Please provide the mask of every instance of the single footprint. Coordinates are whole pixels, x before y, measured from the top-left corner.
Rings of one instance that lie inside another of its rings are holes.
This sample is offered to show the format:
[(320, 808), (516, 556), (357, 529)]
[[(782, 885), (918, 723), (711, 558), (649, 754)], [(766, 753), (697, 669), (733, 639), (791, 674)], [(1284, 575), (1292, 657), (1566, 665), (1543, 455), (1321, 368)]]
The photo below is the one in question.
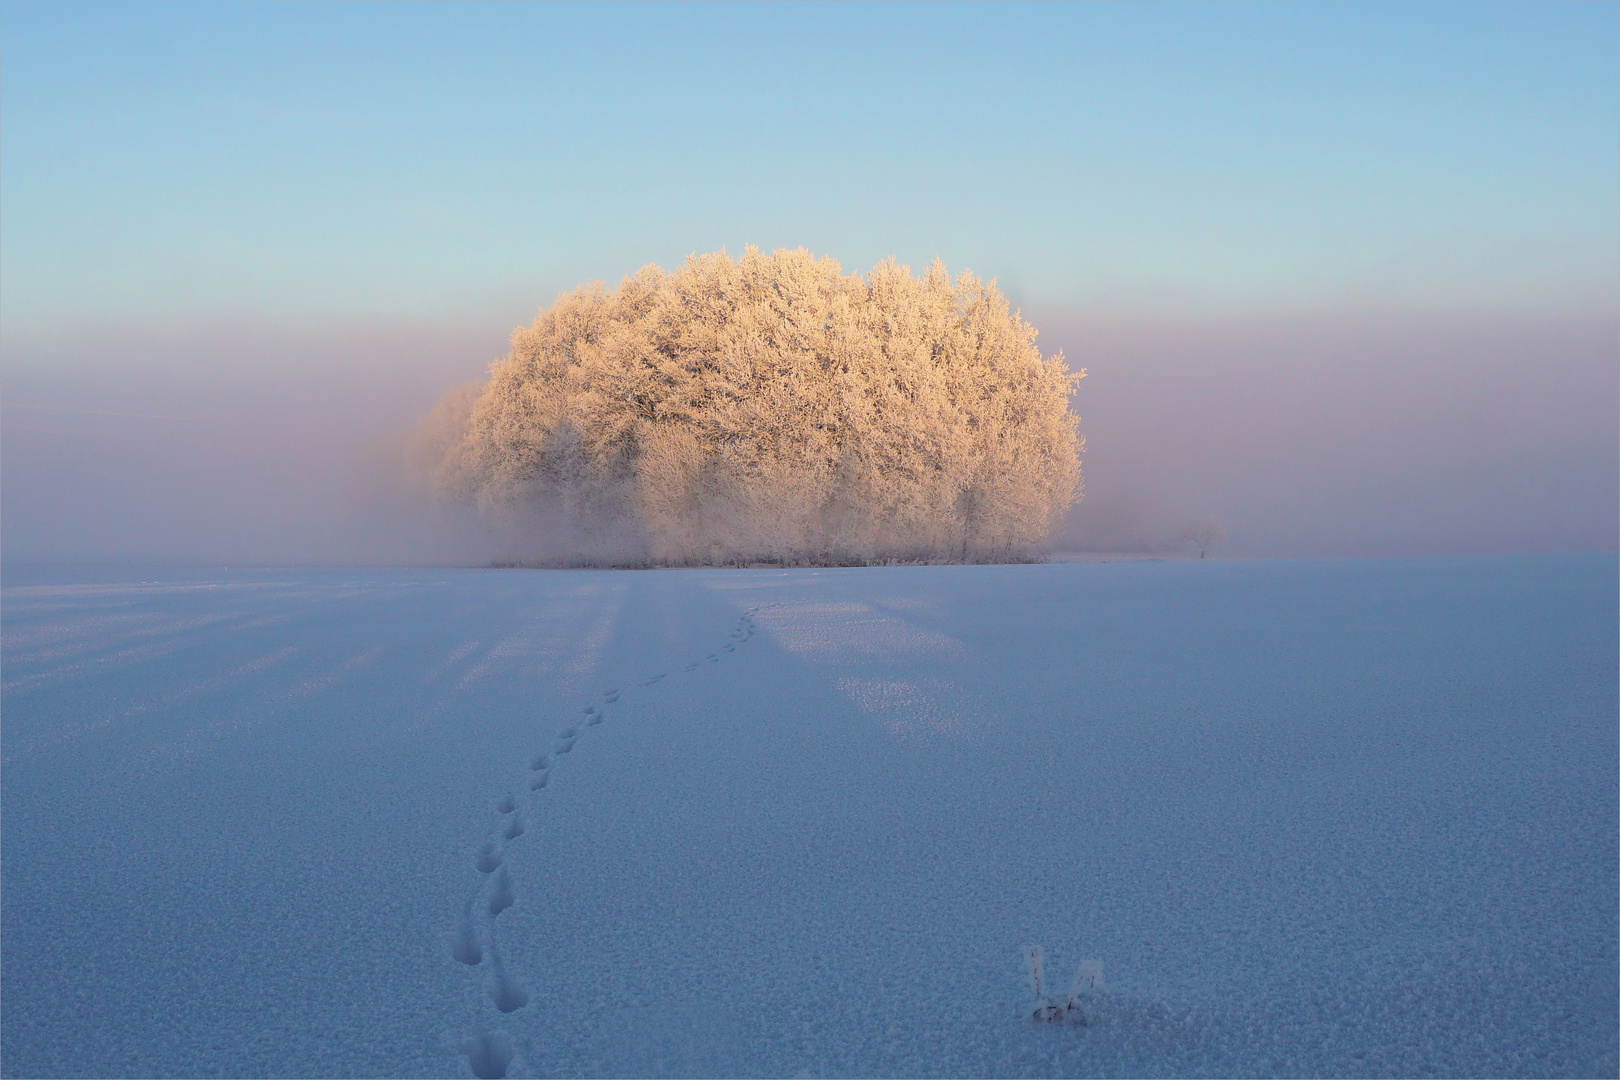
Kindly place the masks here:
[(559, 738), (564, 739), (574, 739), (578, 737), (578, 726), (571, 726), (559, 732)]
[(512, 794), (508, 793), (499, 800), (497, 804), (498, 811), (502, 814), (512, 814), (517, 808), (517, 803), (516, 798)]
[(524, 834), (526, 827), (520, 814), (514, 812), (503, 833), (504, 837), (508, 840), (513, 840)]
[(719, 658), (719, 653), (714, 653), (709, 655), (706, 659), (710, 662), (717, 662)]
[(524, 1007), (528, 1002), (528, 995), (507, 972), (492, 935), (490, 942), (490, 951), (492, 963), (492, 982), (488, 989), (489, 996), (499, 1011), (503, 1013), (510, 1013)]
[(591, 726), (598, 725), (603, 722), (604, 715), (600, 713), (595, 713), (587, 718), (586, 723)]
[(462, 923), (454, 934), (446, 935), (452, 957), (459, 962), (471, 966), (479, 965), (484, 955), (473, 925), (471, 913), (472, 902), (470, 898), (464, 910)]
[(641, 683), (642, 686), (650, 686), (665, 678), (667, 673), (661, 673), (656, 675), (655, 675)]
[(575, 739), (566, 737), (559, 739), (555, 748), (555, 754), (560, 755), (570, 753), (573, 748)]
[(597, 708), (594, 704), (586, 706), (583, 710), (584, 715), (589, 717), (597, 714)]
[(487, 874), (492, 873), (501, 865), (502, 859), (493, 841), (486, 841), (480, 849), (475, 862), (477, 869), (481, 872)]
[(528, 994), (508, 977), (498, 977), (491, 985), (488, 992), (497, 1009), (503, 1013), (510, 1013), (524, 1007), (528, 1002)]
[(617, 702), (620, 696), (620, 691), (616, 689), (605, 693), (604, 696), (604, 701), (607, 703), (613, 703)]
[(542, 789), (546, 787), (548, 783), (550, 775), (548, 771), (542, 771), (532, 778), (530, 784), (530, 790), (533, 791)]
[(467, 1057), (474, 1076), (482, 1080), (503, 1080), (514, 1056), (514, 1049), (511, 1038), (503, 1030), (474, 1036), (462, 1041), (460, 1052)]
[(686, 666), (683, 670), (689, 672), (696, 670), (699, 666), (699, 662), (694, 661)]
[(723, 651), (728, 652), (735, 652), (735, 644), (728, 643), (723, 647)]
[(488, 900), (488, 909), (491, 916), (496, 916), (515, 903), (515, 896), (507, 868), (502, 867), (497, 875), (492, 879), (493, 883)]
[(531, 759), (530, 766), (531, 770), (538, 771), (542, 771), (550, 768), (550, 760), (548, 755), (542, 752), (536, 755)]

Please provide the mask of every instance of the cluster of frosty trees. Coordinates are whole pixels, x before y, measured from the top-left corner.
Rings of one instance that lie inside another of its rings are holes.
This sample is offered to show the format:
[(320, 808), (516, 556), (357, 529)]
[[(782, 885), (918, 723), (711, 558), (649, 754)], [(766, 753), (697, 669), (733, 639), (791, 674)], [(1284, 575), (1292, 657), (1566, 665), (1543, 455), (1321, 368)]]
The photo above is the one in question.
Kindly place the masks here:
[(597, 284), (563, 295), (529, 327), (515, 330), (509, 355), (492, 366), (490, 382), (446, 396), (436, 415), (435, 477), (443, 487), (488, 509), (527, 507), (548, 523), (550, 556), (680, 564), (765, 562), (839, 564), (908, 560), (1005, 561), (1035, 557), (1058, 517), (1081, 493), (1077, 421), (1068, 400), (1077, 379), (1059, 355), (1042, 358), (1034, 334), (993, 285), (965, 273), (953, 282), (938, 262), (919, 278), (890, 260), (863, 278), (800, 249), (764, 255), (750, 247), (738, 261), (720, 253), (691, 258), (673, 274), (648, 265), (611, 292)]

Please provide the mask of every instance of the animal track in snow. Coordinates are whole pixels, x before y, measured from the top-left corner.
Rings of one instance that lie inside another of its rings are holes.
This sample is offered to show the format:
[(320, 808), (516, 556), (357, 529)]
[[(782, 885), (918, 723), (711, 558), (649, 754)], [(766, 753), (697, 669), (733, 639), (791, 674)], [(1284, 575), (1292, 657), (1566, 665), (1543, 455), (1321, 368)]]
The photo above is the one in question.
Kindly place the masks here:
[(513, 1042), (503, 1030), (474, 1036), (464, 1040), (459, 1047), (462, 1054), (467, 1057), (474, 1076), (482, 1080), (503, 1080), (514, 1056)]
[(530, 790), (534, 791), (542, 789), (546, 787), (549, 781), (549, 771), (542, 771), (532, 778), (530, 784)]
[(515, 903), (515, 895), (507, 868), (503, 866), (498, 873), (492, 880), (492, 886), (488, 900), (488, 910), (492, 916), (497, 916)]
[(571, 752), (574, 746), (575, 739), (571, 738), (562, 738), (558, 740), (555, 749), (555, 753), (560, 756)]
[(447, 936), (452, 957), (461, 963), (471, 966), (476, 966), (482, 961), (483, 953), (472, 922), (472, 903), (469, 899), (464, 912), (462, 924), (454, 934)]
[(497, 810), (502, 814), (510, 814), (515, 812), (517, 808), (517, 802), (515, 796), (509, 793), (503, 797), (497, 804)]
[(640, 683), (639, 685), (644, 687), (653, 685), (665, 678), (668, 673), (659, 673)]
[(536, 771), (542, 771), (550, 768), (550, 760), (548, 755), (542, 752), (534, 756), (531, 760), (530, 765), (530, 769)]
[(492, 980), (487, 992), (498, 1010), (503, 1013), (510, 1013), (524, 1007), (528, 1002), (528, 995), (508, 973), (492, 935), (490, 942), (490, 952), (492, 964)]
[(475, 865), (480, 872), (486, 874), (492, 873), (502, 864), (502, 858), (493, 841), (486, 841), (480, 849), (475, 861)]
[(526, 827), (521, 815), (514, 813), (503, 832), (504, 837), (508, 840), (514, 840), (525, 833)]
[(609, 704), (617, 702), (620, 696), (620, 691), (616, 689), (604, 693), (604, 701)]

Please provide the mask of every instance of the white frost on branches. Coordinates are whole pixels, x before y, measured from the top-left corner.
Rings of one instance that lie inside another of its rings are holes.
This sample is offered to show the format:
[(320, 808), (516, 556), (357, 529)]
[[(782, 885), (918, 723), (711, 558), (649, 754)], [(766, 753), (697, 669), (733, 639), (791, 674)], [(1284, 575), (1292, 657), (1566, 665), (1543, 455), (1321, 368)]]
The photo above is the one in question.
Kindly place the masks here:
[(452, 392), (432, 418), (436, 478), (446, 490), (475, 499), (480, 507), (537, 510), (562, 523), (576, 549), (628, 536), (642, 559), (665, 564), (879, 562), (893, 560), (1011, 561), (1038, 557), (1053, 524), (1082, 493), (1077, 422), (1068, 401), (1077, 380), (1060, 355), (1041, 357), (1035, 334), (991, 283), (965, 273), (952, 282), (938, 261), (920, 279), (889, 259), (862, 278), (800, 248), (763, 255), (751, 246), (738, 261), (722, 253), (691, 257), (673, 274), (649, 264), (611, 292), (596, 283), (563, 295), (529, 327), (519, 329), (480, 393)]

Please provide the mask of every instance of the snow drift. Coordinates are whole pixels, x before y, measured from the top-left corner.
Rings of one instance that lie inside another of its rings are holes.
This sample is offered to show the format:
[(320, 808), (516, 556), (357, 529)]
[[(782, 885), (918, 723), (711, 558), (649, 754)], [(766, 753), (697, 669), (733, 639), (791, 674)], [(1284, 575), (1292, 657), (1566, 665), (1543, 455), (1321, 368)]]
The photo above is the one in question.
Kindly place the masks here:
[[(4, 755), (0, 757), (0, 1076), (1021, 1077), (1613, 1077), (1620, 1073), (1620, 786), (1616, 786), (1620, 586), (1612, 554), (1461, 559), (1155, 562), (838, 569), (523, 573), (442, 569), (46, 569), (4, 578)], [(1021, 943), (1044, 946), (1051, 1022), (1033, 1019)]]
[(1030, 327), (991, 283), (964, 273), (953, 282), (938, 261), (920, 278), (890, 259), (862, 278), (802, 249), (763, 255), (749, 247), (739, 261), (720, 253), (692, 257), (673, 274), (649, 264), (610, 292), (597, 283), (563, 295), (529, 327), (514, 331), (509, 356), (493, 364), (487, 385), (450, 391), (423, 426), (424, 458), (444, 490), (493, 512), (531, 515), (551, 559), (680, 564), (849, 564), (904, 560), (991, 562), (1036, 559), (1056, 520), (1081, 495), (1080, 440), (1068, 400), (1077, 380), (1060, 354), (1042, 357)]

